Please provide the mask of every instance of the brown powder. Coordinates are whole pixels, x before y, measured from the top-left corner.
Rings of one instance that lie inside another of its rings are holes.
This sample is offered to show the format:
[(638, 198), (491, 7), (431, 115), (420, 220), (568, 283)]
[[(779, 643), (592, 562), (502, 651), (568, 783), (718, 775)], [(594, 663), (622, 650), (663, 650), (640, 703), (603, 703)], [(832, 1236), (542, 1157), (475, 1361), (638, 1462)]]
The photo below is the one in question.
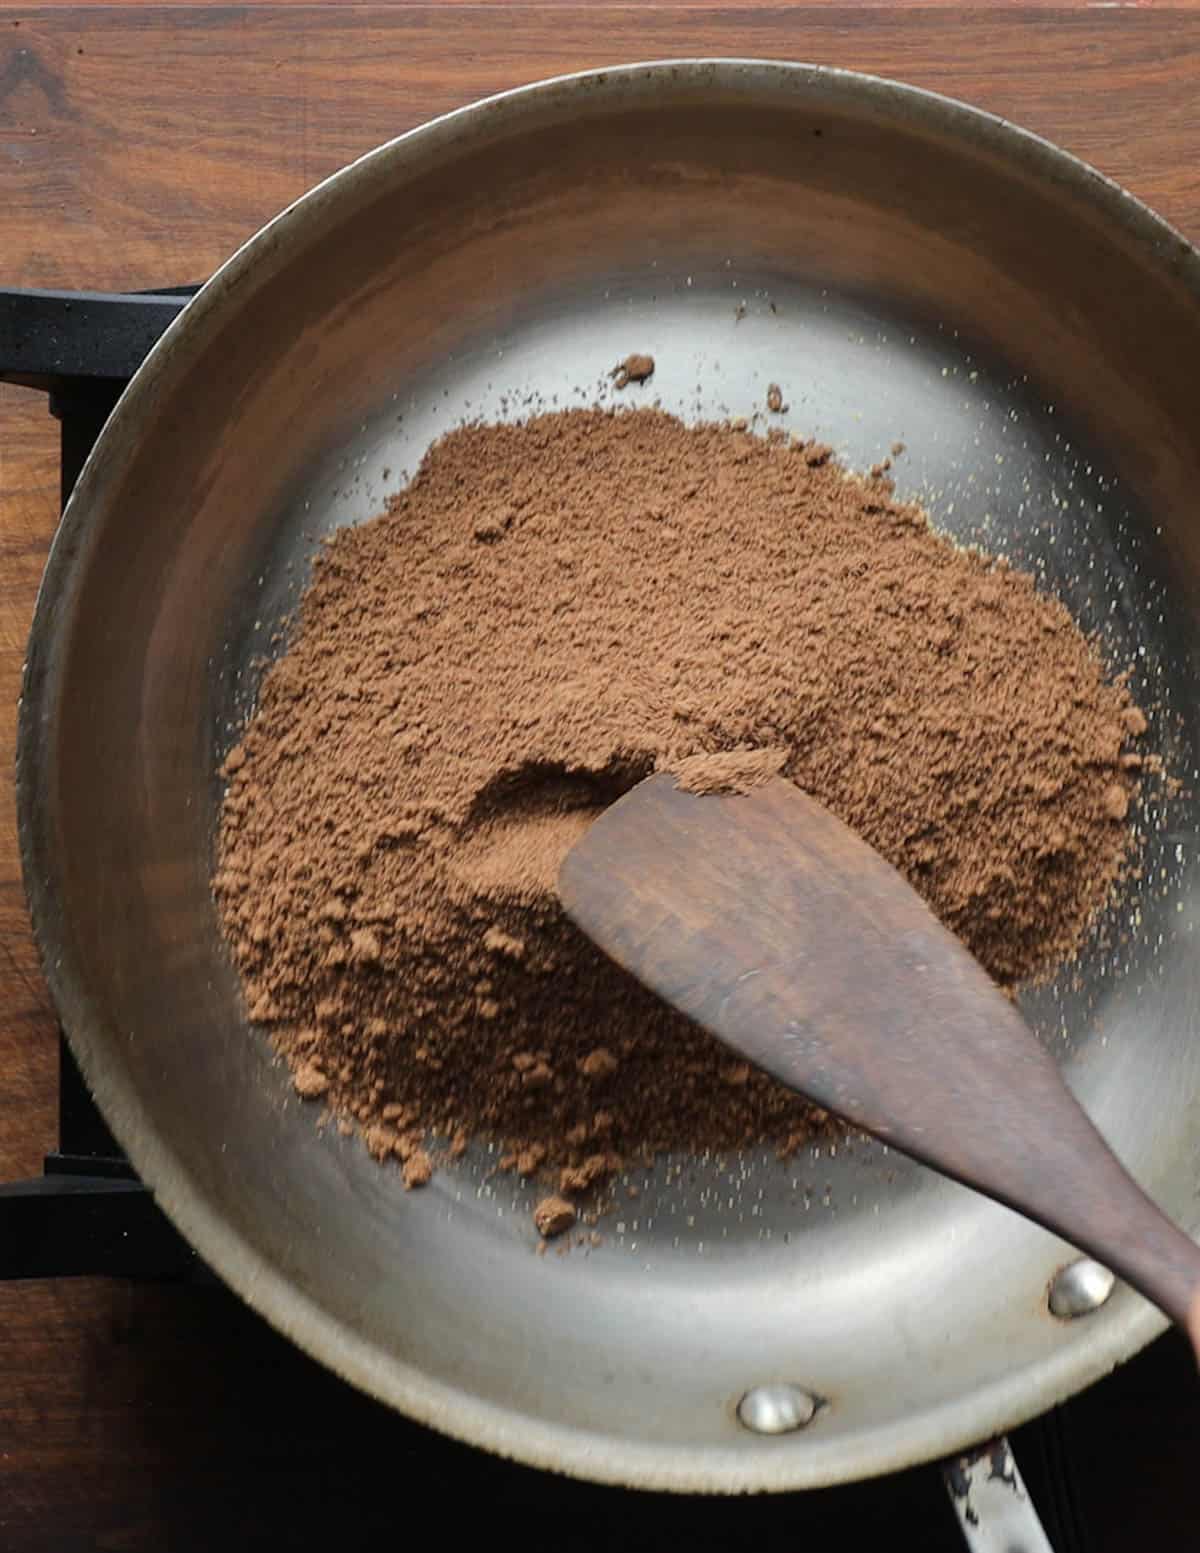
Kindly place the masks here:
[(533, 1210), (534, 1223), (543, 1239), (547, 1240), (555, 1237), (572, 1228), (576, 1221), (576, 1210), (569, 1201), (560, 1196), (553, 1196), (541, 1200)]
[(787, 765), (790, 752), (784, 748), (755, 749), (751, 748), (714, 753), (704, 753), (688, 757), (671, 766), (676, 785), (682, 791), (700, 794), (746, 794), (781, 773)]
[(429, 1155), (423, 1150), (416, 1150), (405, 1161), (402, 1168), (402, 1174), (405, 1187), (410, 1189), (427, 1184), (432, 1177), (433, 1165)]
[(570, 1194), (655, 1147), (728, 1148), (763, 1140), (789, 1150), (827, 1120), (660, 1004), (583, 939), (556, 903), (555, 876), (563, 854), (603, 805), (657, 768), (733, 783), (777, 769), (826, 804), (898, 867), (1003, 985), (1043, 972), (1075, 949), (1116, 876), (1131, 833), (1123, 819), (1138, 776), (1123, 746), (1146, 722), (1060, 605), (1003, 563), (954, 548), (883, 480), (845, 476), (822, 445), (759, 439), (722, 426), (693, 429), (650, 409), (620, 415), (583, 410), (448, 434), (383, 518), (337, 535), (316, 567), (290, 650), (265, 676), (258, 710), (229, 760), (215, 891), (250, 1008), (292, 1064), (297, 1090), (361, 1130), (376, 1157), (400, 1162), (408, 1186), (429, 1178), (428, 1134), (450, 1138), (452, 1157), (479, 1134), (503, 1141), (507, 1168), (544, 1172)]
[(616, 389), (623, 389), (631, 382), (641, 384), (653, 375), (655, 368), (654, 357), (644, 354), (631, 354), (611, 370), (610, 376), (614, 378)]

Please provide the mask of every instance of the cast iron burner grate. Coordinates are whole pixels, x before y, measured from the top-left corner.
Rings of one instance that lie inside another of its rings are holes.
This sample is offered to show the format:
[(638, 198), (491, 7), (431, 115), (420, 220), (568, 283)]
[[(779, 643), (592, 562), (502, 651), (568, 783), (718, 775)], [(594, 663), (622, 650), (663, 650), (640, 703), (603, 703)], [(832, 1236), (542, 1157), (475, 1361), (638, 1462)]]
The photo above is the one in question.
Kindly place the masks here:
[[(165, 1218), (123, 1154), (88, 1091), (63, 1034), (59, 1035), (58, 1148), (46, 1156), (41, 1178), (0, 1184), (0, 1279), (96, 1274), (163, 1279), (212, 1279), (212, 1275)], [(60, 499), (64, 507), (93, 445), (129, 378), (197, 287), (140, 295), (16, 291), (0, 292), (0, 380), (48, 392), (50, 412), (60, 421)]]

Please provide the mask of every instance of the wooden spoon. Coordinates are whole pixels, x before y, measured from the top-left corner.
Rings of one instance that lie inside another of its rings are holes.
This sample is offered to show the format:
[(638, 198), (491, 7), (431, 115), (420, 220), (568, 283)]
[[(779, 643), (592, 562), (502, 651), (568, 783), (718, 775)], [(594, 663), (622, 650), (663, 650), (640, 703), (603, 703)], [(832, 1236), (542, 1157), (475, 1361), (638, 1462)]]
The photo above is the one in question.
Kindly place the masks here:
[(1058, 1068), (1014, 1007), (896, 870), (829, 812), (784, 779), (774, 778), (744, 795), (700, 796), (681, 791), (670, 774), (650, 777), (606, 810), (570, 850), (559, 873), (559, 894), (569, 915), (616, 962), (711, 1033), (783, 1082), (862, 1128), (1044, 1225), (1112, 1269), (1186, 1329), (1200, 1358), (1200, 1249), (1162, 1213), (1127, 1174), (1061, 1079)]

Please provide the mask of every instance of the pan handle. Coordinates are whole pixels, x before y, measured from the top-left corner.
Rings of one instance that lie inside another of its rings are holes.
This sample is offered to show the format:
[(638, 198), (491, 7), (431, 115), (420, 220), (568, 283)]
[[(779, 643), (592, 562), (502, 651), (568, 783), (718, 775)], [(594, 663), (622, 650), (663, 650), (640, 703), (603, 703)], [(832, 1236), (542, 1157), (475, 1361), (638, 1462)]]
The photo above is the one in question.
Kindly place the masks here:
[(970, 1553), (1054, 1553), (1023, 1482), (1007, 1439), (1001, 1436), (958, 1457), (946, 1460), (942, 1465), (943, 1478)]

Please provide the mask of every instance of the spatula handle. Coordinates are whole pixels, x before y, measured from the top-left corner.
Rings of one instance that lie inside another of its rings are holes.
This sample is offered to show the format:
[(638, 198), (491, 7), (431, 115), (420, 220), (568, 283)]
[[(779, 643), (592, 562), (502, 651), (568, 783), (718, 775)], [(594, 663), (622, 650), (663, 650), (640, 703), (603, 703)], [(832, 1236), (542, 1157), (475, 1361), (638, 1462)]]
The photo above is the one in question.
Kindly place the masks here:
[(1064, 1082), (1055, 1061), (979, 965), (889, 864), (834, 816), (786, 781), (775, 780), (747, 795), (700, 797), (678, 790), (671, 776), (653, 776), (608, 809), (569, 853), (559, 877), (560, 896), (571, 915), (610, 955), (679, 1010), (789, 1085), (858, 1126), (1048, 1227), (1122, 1276), (1200, 1342), (1200, 1249), (1156, 1207), (1122, 1167)]
[[(1063, 1087), (1070, 1104), (1057, 1107), (1057, 1134), (1047, 1138), (1038, 1167), (1044, 1183), (1028, 1198), (1011, 1203), (1100, 1261), (1153, 1302), (1188, 1334), (1200, 1363), (1200, 1246), (1174, 1224), (1132, 1179), (1081, 1108)], [(1058, 1182), (1064, 1207), (1061, 1217), (1045, 1187), (1047, 1181)]]

